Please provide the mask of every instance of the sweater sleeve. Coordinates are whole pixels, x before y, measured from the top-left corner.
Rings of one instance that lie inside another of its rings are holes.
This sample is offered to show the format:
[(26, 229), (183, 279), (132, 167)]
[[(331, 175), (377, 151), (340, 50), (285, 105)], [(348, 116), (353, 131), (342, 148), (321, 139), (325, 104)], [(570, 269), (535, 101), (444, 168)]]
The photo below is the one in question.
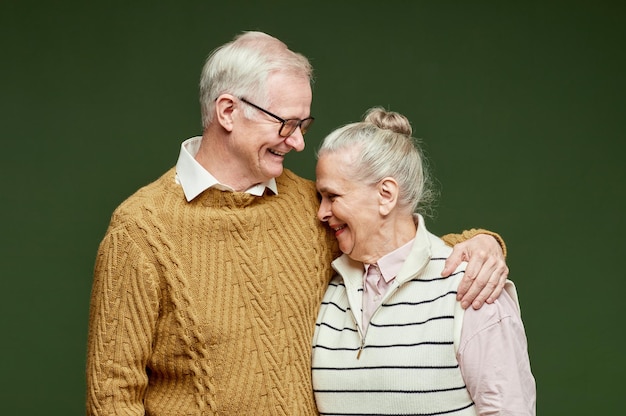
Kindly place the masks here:
[(500, 235), (494, 232), (488, 230), (482, 229), (471, 229), (463, 231), (461, 234), (447, 234), (441, 237), (444, 242), (449, 246), (452, 247), (457, 244), (465, 241), (470, 239), (475, 236), (481, 234), (485, 234), (490, 235), (495, 238), (500, 245), (503, 251), (505, 258), (507, 254), (506, 244)]
[(154, 266), (147, 261), (147, 257), (123, 230), (109, 231), (100, 245), (95, 266), (90, 309), (87, 363), (87, 415), (144, 415), (143, 401), (148, 381), (146, 365), (151, 353), (151, 348), (159, 307), (159, 290), (157, 274)]

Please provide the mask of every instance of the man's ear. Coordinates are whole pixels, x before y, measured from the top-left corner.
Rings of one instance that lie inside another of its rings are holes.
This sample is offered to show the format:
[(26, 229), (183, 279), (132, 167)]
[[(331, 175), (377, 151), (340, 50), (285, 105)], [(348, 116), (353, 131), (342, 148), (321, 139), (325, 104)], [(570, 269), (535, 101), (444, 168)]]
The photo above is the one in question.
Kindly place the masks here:
[(379, 182), (377, 186), (379, 202), (379, 211), (381, 215), (385, 216), (389, 214), (395, 207), (397, 203), (399, 191), (398, 183), (394, 178), (390, 177), (386, 177)]
[(232, 132), (234, 124), (234, 120), (233, 113), (235, 109), (237, 104), (234, 97), (229, 94), (221, 94), (217, 99), (215, 105), (215, 120), (228, 132)]

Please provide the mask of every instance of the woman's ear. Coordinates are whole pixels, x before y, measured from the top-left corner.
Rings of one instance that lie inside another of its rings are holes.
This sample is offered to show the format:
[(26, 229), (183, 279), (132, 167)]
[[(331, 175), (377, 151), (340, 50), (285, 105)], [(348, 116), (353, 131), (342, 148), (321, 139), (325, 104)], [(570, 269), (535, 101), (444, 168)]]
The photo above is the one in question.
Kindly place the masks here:
[(232, 95), (228, 94), (221, 94), (217, 99), (215, 105), (215, 119), (227, 132), (231, 132), (233, 130), (234, 122), (233, 113), (235, 109), (236, 104), (235, 99)]
[(381, 215), (386, 216), (394, 209), (397, 204), (399, 189), (397, 181), (391, 177), (386, 177), (378, 183), (379, 211)]

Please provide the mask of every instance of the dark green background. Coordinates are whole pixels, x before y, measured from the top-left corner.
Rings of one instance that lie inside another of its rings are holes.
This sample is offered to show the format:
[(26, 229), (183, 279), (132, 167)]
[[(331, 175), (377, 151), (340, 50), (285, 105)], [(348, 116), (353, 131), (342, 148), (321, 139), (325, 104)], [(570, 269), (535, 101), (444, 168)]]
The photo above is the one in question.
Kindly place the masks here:
[(359, 119), (368, 106), (379, 105), (404, 113), (412, 122), (415, 136), (422, 138), (442, 193), (429, 229), (439, 234), (479, 226), (500, 232), (509, 246), (510, 277), (518, 284), (538, 394), (539, 415), (612, 415), (624, 412), (624, 331), (624, 182), (626, 178), (623, 155), (626, 79), (626, 9), (623, 2), (378, 1), (258, 2), (168, 2), (129, 1), (97, 2), (3, 1), (0, 6), (0, 114), (2, 186), (0, 341), (0, 413), (4, 415), (75, 415), (84, 414), (84, 369), (91, 276), (95, 254), (113, 209), (127, 196), (175, 164), (181, 140), (201, 133), (196, 87), (205, 55), (243, 30), (264, 30), (310, 58), (317, 72), (312, 113), (318, 118), (302, 154), (290, 155), (287, 166), (313, 179), (314, 151), (322, 137), (335, 127)]

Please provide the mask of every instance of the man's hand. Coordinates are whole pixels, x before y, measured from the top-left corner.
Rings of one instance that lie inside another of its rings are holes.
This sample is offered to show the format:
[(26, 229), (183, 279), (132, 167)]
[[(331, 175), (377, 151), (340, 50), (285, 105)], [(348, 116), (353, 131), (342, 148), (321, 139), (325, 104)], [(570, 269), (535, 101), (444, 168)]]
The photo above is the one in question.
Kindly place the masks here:
[(468, 262), (464, 277), (458, 288), (457, 300), (461, 301), (461, 306), (465, 309), (471, 305), (478, 310), (485, 302), (492, 303), (498, 298), (503, 288), (509, 272), (508, 266), (506, 264), (502, 248), (495, 238), (486, 234), (478, 234), (470, 239), (454, 246), (452, 253), (446, 262), (442, 273), (442, 277), (447, 277), (464, 261)]

